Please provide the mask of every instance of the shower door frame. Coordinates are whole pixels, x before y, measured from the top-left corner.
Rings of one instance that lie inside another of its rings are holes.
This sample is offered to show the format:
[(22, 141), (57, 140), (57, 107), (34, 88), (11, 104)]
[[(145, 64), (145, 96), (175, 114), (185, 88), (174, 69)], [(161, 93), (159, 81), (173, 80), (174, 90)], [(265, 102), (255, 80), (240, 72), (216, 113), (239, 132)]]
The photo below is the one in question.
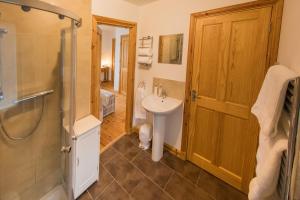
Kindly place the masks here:
[[(43, 11), (49, 12), (51, 13), (58, 14), (60, 19), (62, 19), (65, 17), (70, 18), (70, 19), (75, 21), (75, 25), (80, 28), (82, 20), (79, 16), (70, 11), (59, 7), (48, 3), (46, 2), (34, 0), (0, 0), (0, 2), (12, 4), (21, 6), (23, 10), (23, 8), (32, 8)], [(28, 10), (24, 10), (25, 12), (30, 11)]]

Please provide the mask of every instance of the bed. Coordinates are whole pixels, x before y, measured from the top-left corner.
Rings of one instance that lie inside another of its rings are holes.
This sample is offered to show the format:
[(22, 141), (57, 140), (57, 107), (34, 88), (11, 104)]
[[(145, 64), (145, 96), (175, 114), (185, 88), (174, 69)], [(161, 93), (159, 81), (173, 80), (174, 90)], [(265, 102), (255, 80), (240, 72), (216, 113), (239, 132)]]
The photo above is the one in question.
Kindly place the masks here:
[(114, 93), (103, 89), (101, 89), (100, 92), (102, 104), (102, 107), (103, 117), (109, 116), (108, 115), (115, 112), (115, 97)]

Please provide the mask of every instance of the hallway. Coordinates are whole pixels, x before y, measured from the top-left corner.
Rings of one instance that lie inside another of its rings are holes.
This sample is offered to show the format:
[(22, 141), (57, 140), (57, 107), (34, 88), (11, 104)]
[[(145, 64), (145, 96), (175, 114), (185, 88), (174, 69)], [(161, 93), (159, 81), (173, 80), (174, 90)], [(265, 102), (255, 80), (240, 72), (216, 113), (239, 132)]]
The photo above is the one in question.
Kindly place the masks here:
[(106, 146), (119, 137), (125, 132), (125, 126), (126, 106), (126, 96), (114, 91), (113, 88), (113, 83), (111, 82), (104, 82), (102, 83), (101, 84), (101, 88), (109, 91), (114, 93), (115, 95), (115, 112), (105, 117), (101, 126), (101, 137), (100, 141), (101, 145), (101, 149)]

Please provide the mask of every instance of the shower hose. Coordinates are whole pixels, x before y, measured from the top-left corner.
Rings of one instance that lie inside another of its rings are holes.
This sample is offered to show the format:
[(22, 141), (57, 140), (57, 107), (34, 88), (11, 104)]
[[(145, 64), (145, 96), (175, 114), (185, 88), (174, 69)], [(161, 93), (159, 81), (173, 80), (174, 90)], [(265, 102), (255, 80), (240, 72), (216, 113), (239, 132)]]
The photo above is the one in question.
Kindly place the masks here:
[(33, 135), (34, 131), (35, 132), (39, 125), (41, 121), (43, 115), (44, 109), (44, 98), (46, 97), (42, 96), (41, 99), (42, 97), (42, 107), (40, 112), (39, 117), (33, 128), (23, 137), (14, 137), (9, 134), (9, 132), (5, 126), (3, 122), (2, 116), (0, 116), (0, 125), (1, 129), (7, 138), (11, 140), (16, 141), (24, 140), (28, 138)]

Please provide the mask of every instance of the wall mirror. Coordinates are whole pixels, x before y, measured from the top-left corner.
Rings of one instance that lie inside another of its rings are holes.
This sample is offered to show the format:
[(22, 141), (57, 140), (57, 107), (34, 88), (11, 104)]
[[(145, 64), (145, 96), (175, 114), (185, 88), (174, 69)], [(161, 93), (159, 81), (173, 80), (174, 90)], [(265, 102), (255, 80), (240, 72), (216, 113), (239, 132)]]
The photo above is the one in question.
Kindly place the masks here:
[(159, 48), (158, 63), (175, 64), (182, 64), (182, 59), (183, 39), (183, 34), (174, 34), (170, 35), (164, 35), (159, 37)]

